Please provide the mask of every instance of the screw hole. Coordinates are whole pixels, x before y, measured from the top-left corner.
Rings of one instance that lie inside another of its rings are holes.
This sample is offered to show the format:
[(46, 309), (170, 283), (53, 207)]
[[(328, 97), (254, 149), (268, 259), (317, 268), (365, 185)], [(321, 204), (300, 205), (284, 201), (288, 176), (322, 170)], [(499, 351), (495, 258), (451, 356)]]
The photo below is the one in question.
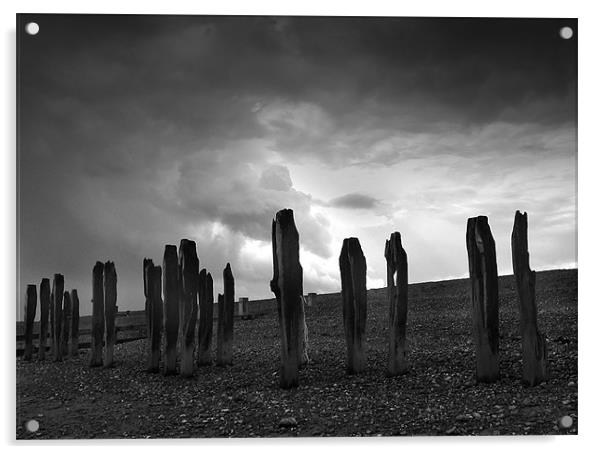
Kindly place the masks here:
[(39, 30), (39, 25), (35, 22), (31, 22), (26, 24), (25, 29), (26, 33), (27, 33), (30, 35), (34, 35), (38, 34)]
[(34, 419), (30, 420), (25, 423), (25, 428), (28, 432), (33, 433), (38, 431), (40, 426), (38, 421)]
[(561, 37), (562, 38), (567, 40), (573, 37), (573, 31), (571, 27), (566, 26), (561, 28), (559, 33)]

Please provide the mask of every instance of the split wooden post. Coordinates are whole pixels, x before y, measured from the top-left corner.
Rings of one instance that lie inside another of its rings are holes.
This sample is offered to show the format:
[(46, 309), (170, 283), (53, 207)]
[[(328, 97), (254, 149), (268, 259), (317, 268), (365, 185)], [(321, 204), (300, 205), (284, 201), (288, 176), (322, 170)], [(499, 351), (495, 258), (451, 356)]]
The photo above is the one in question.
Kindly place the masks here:
[(62, 309), (63, 303), (64, 281), (63, 275), (55, 273), (53, 281), (53, 288), (52, 292), (54, 296), (53, 307), (54, 322), (53, 339), (53, 345), (54, 361), (62, 361), (62, 347), (61, 343), (62, 325)]
[(37, 304), (37, 289), (35, 284), (28, 284), (26, 292), (25, 317), (25, 343), (23, 359), (31, 362), (33, 350), (33, 340), (34, 322)]
[(38, 354), (38, 360), (44, 360), (46, 356), (47, 341), (48, 335), (49, 312), (50, 306), (50, 283), (48, 278), (43, 278), (40, 284), (40, 334)]
[(365, 336), (367, 309), (366, 269), (366, 261), (358, 239), (353, 237), (344, 239), (339, 261), (341, 280), (341, 291), (345, 336), (347, 348), (347, 373), (354, 374), (361, 372), (366, 368), (366, 359)]
[(97, 367), (103, 365), (103, 342), (105, 326), (104, 325), (104, 290), (103, 286), (104, 276), (104, 263), (97, 261), (93, 269), (92, 290), (92, 303), (93, 307), (92, 314), (92, 322), (91, 345), (89, 364), (90, 367)]
[(177, 359), (177, 350), (179, 326), (179, 278), (178, 253), (175, 245), (166, 245), (164, 250), (163, 265), (163, 287), (165, 323), (165, 332), (164, 373), (168, 375), (177, 373), (176, 365)]
[(408, 276), (407, 255), (402, 246), (400, 233), (395, 231), (385, 243), (385, 256), (387, 264), (387, 284), (389, 303), (389, 329), (388, 352), (388, 375), (393, 376), (402, 374), (408, 371), (407, 355), (406, 332), (408, 305)]
[(117, 276), (115, 266), (112, 261), (107, 261), (104, 266), (104, 306), (105, 328), (105, 350), (104, 367), (112, 367), (114, 364), (114, 347), (116, 339), (115, 318), (117, 310)]
[(213, 329), (213, 283), (212, 276), (204, 269), (199, 272), (199, 316), (198, 339), (198, 351), (197, 362), (198, 366), (211, 364), (211, 353)]
[(182, 349), (180, 369), (180, 375), (184, 377), (192, 377), (194, 370), (194, 351), (196, 338), (195, 333), (198, 313), (197, 296), (199, 288), (199, 262), (196, 251), (196, 244), (194, 241), (183, 239), (180, 244), (179, 258), (180, 264), (181, 274), (180, 278), (181, 284), (182, 307), (184, 311), (182, 320), (184, 324), (182, 331)]
[(161, 280), (162, 274), (162, 270), (160, 266), (154, 266), (152, 263), (146, 268), (148, 289), (150, 314), (150, 331), (148, 336), (150, 349), (147, 368), (148, 372), (158, 372), (160, 365), (161, 334), (163, 322), (163, 303), (161, 298), (162, 286)]
[(469, 270), (471, 286), (471, 294), (473, 318), (473, 334), (476, 351), (476, 381), (481, 382), (496, 382), (499, 378), (499, 324), (498, 279), (496, 259), (495, 243), (486, 216), (468, 218), (466, 239), (469, 263)]
[(71, 294), (72, 315), (71, 320), (71, 348), (70, 352), (71, 356), (76, 357), (79, 355), (79, 301), (78, 294), (76, 289), (72, 289)]
[(523, 374), (523, 382), (529, 386), (535, 386), (548, 378), (548, 368), (547, 347), (545, 337), (538, 329), (537, 320), (537, 308), (535, 298), (536, 273), (530, 269), (528, 246), (528, 230), (527, 213), (521, 214), (520, 211), (516, 211), (511, 239), (513, 270), (516, 281), (520, 310), (520, 327), (522, 342)]
[(222, 307), (218, 312), (218, 345), (216, 363), (218, 366), (233, 365), (233, 330), (234, 308), (234, 301), (235, 283), (231, 268), (228, 262), (223, 272), (223, 278), (224, 290)]
[(65, 290), (64, 295), (63, 311), (62, 324), (61, 341), (62, 357), (68, 357), (69, 353), (70, 330), (71, 326), (72, 310), (71, 298), (69, 292)]
[(299, 259), (299, 235), (295, 225), (293, 211), (289, 209), (285, 209), (278, 212), (272, 223), (273, 277), (270, 283), (271, 290), (275, 295), (278, 310), (281, 344), (280, 388), (288, 388), (297, 387), (299, 383), (298, 372), (299, 366), (303, 361), (303, 354), (305, 334), (302, 327), (305, 325), (302, 299), (303, 291), (303, 272)]

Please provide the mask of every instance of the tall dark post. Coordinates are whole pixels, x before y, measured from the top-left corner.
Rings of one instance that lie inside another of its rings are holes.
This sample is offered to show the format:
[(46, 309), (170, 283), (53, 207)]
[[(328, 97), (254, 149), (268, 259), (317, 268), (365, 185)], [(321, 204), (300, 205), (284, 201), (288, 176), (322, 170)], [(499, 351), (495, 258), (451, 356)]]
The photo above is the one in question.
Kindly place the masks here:
[[(54, 336), (55, 328), (55, 320), (54, 301), (55, 299), (53, 290), (50, 295), (49, 313), (50, 323), (49, 325), (50, 329), (50, 352), (53, 357), (54, 355), (54, 342), (55, 334)], [(54, 286), (54, 281), (53, 284)]]
[(27, 285), (25, 311), (25, 345), (23, 359), (29, 362), (32, 358), (33, 346), (33, 340), (34, 322), (37, 304), (37, 289), (35, 284)]
[(115, 266), (113, 262), (107, 261), (104, 266), (104, 298), (105, 336), (105, 345), (106, 349), (104, 363), (104, 367), (111, 367), (114, 363), (114, 347), (116, 339), (115, 319), (117, 310), (117, 276)]
[(234, 296), (235, 286), (234, 279), (229, 262), (223, 272), (224, 291), (222, 308), (218, 314), (222, 316), (218, 320), (218, 352), (216, 360), (217, 365), (231, 365), (233, 362), (233, 330), (234, 308)]
[(40, 285), (40, 334), (38, 354), (38, 360), (44, 360), (46, 356), (47, 341), (48, 335), (49, 310), (50, 308), (50, 283), (48, 278), (43, 278)]
[(71, 356), (77, 357), (79, 353), (79, 301), (78, 294), (76, 289), (72, 289), (71, 294), (72, 315), (71, 322), (71, 350), (70, 352)]
[(199, 275), (199, 317), (198, 340), (198, 349), (197, 362), (199, 366), (211, 364), (211, 353), (213, 329), (213, 282), (211, 274), (202, 269)]
[(393, 376), (405, 373), (408, 369), (406, 343), (406, 331), (408, 304), (408, 278), (407, 255), (402, 246), (400, 233), (395, 231), (385, 243), (385, 256), (387, 264), (387, 284), (389, 303), (389, 329), (388, 352), (388, 375)]
[(468, 218), (466, 239), (469, 263), (469, 268), (473, 317), (473, 334), (476, 351), (476, 379), (480, 382), (496, 382), (499, 378), (499, 319), (498, 296), (498, 279), (496, 259), (495, 243), (486, 216)]
[(217, 304), (218, 302), (218, 313), (217, 328), (216, 351), (216, 364), (220, 365), (221, 358), (223, 358), (224, 354), (224, 298), (222, 293), (218, 293)]
[(536, 273), (530, 269), (528, 246), (528, 232), (527, 213), (522, 214), (516, 210), (511, 240), (513, 268), (517, 287), (520, 310), (520, 326), (522, 341), (523, 371), (523, 381), (526, 385), (535, 386), (548, 378), (548, 362), (545, 336), (539, 332), (537, 321), (537, 308), (535, 298), (535, 291)]
[(103, 365), (103, 356), (104, 320), (104, 264), (97, 261), (93, 269), (92, 292), (92, 303), (93, 307), (92, 314), (92, 322), (91, 349), (89, 363), (89, 367), (97, 367)]
[(168, 375), (176, 373), (177, 349), (179, 326), (179, 281), (178, 276), (179, 270), (177, 249), (175, 245), (166, 245), (164, 250), (163, 267), (163, 286), (165, 321), (165, 355), (164, 373)]
[(339, 259), (341, 278), (341, 287), (344, 327), (347, 349), (347, 373), (352, 374), (362, 372), (366, 367), (365, 332), (366, 327), (367, 305), (366, 272), (366, 261), (358, 238), (348, 238), (344, 240)]
[(278, 212), (272, 224), (273, 274), (273, 278), (270, 283), (270, 287), (275, 296), (277, 302), (281, 342), (280, 387), (289, 388), (299, 386), (298, 369), (303, 360), (304, 334), (301, 327), (305, 324), (302, 298), (303, 292), (303, 271), (299, 261), (299, 235), (294, 221), (293, 210), (285, 209)]
[(162, 286), (161, 281), (162, 271), (160, 266), (151, 265), (146, 268), (148, 288), (150, 315), (150, 321), (149, 344), (150, 350), (148, 360), (148, 365), (147, 370), (150, 372), (158, 372), (160, 364), (161, 333), (163, 322), (163, 303), (161, 298)]
[(152, 259), (144, 258), (143, 261), (143, 286), (145, 301), (145, 314), (146, 320), (147, 338), (151, 337), (150, 336), (150, 312), (148, 294), (148, 289), (147, 274), (146, 269), (153, 264)]
[(64, 357), (69, 355), (70, 328), (71, 328), (72, 310), (71, 298), (69, 292), (65, 290), (64, 295), (63, 314), (62, 323), (61, 342), (62, 356)]
[(199, 262), (196, 251), (196, 242), (184, 239), (180, 244), (179, 259), (181, 274), (181, 295), (183, 299), (181, 306), (184, 311), (182, 319), (183, 323), (182, 336), (182, 351), (180, 369), (180, 374), (184, 377), (189, 377), (193, 375), (194, 366), (195, 331), (197, 320), (198, 310), (197, 297), (199, 286)]
[(62, 347), (61, 343), (62, 325), (62, 309), (63, 303), (64, 281), (63, 275), (55, 273), (53, 281), (53, 288), (52, 292), (54, 296), (53, 309), (54, 318), (53, 345), (54, 361), (62, 361)]

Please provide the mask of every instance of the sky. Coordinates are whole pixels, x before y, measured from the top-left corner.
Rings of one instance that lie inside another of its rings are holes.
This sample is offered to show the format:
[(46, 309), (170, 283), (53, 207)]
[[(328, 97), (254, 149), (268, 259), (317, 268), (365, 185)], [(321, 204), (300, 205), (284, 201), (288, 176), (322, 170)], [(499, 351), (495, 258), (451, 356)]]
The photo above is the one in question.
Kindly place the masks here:
[[(214, 276), (215, 294), (222, 291), (222, 271), (229, 261), (236, 281), (236, 297), (272, 298), (268, 283), (272, 277), (271, 222), (278, 209), (292, 208), (299, 233), (305, 292), (327, 293), (340, 291), (338, 259), (344, 237), (358, 237), (367, 260), (367, 288), (385, 287), (384, 243), (397, 230), (407, 253), (410, 283), (469, 276), (465, 237), (467, 218), (486, 214), (496, 242), (499, 275), (512, 273), (510, 238), (515, 210), (528, 211), (532, 270), (577, 267), (577, 21), (572, 19), (491, 19), (175, 16), (21, 15), (18, 24), (18, 228), (19, 306), (24, 304), (26, 285), (62, 272), (66, 289), (78, 288), (81, 314), (91, 314), (91, 274), (96, 260), (116, 262), (119, 310), (143, 309), (142, 262), (146, 256), (161, 265), (164, 247), (186, 238), (196, 241), (200, 264)], [(24, 24), (33, 20), (41, 27), (36, 36), (25, 35)], [(572, 39), (563, 39), (558, 31), (567, 25), (573, 29)]]

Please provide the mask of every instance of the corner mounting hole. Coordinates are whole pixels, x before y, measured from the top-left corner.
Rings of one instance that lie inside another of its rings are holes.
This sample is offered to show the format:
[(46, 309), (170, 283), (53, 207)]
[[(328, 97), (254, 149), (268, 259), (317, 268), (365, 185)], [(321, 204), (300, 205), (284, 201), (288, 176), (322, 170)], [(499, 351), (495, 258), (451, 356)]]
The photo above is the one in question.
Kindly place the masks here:
[(562, 38), (567, 40), (573, 37), (573, 31), (571, 27), (565, 26), (560, 29), (559, 33), (561, 37)]
[(27, 33), (30, 35), (34, 35), (38, 34), (39, 30), (39, 25), (35, 22), (30, 22), (26, 24), (25, 29), (26, 33)]
[(28, 432), (33, 433), (38, 431), (40, 426), (38, 421), (34, 419), (30, 420), (25, 423), (25, 428)]

